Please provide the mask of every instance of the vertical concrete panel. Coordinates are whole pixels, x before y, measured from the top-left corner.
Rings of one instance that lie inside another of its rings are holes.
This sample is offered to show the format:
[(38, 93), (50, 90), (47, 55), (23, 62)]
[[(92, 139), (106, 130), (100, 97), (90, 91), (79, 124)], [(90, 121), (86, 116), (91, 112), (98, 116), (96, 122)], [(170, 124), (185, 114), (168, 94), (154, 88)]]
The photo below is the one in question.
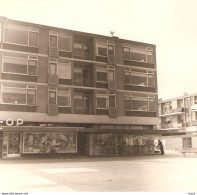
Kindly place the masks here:
[(39, 33), (38, 46), (38, 52), (39, 54), (43, 54), (48, 55), (49, 41), (49, 31), (44, 29), (39, 29)]
[(118, 89), (120, 89), (124, 90), (124, 68), (119, 66), (116, 66), (116, 80), (118, 84)]
[(40, 83), (48, 83), (48, 57), (43, 57), (39, 56), (38, 59), (38, 73), (37, 82)]
[(122, 92), (117, 92), (117, 106), (118, 116), (125, 116), (125, 102), (124, 93)]
[(119, 64), (124, 64), (124, 56), (123, 47), (123, 43), (117, 42), (115, 42), (115, 49), (116, 63)]
[(37, 86), (37, 112), (42, 113), (47, 113), (48, 97), (48, 87), (46, 86)]

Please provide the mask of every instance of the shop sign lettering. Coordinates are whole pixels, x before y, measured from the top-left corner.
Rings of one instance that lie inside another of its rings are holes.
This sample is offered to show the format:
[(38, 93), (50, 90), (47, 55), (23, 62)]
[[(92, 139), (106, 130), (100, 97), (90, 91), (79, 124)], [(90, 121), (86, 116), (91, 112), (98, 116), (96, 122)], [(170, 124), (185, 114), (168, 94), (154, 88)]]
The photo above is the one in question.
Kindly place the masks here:
[[(12, 120), (14, 119), (7, 119), (5, 122), (7, 126), (13, 126), (15, 123), (16, 122), (16, 126), (19, 126), (23, 124), (23, 120), (21, 119), (16, 119), (16, 121)], [(0, 123), (3, 123), (5, 121), (0, 121)]]

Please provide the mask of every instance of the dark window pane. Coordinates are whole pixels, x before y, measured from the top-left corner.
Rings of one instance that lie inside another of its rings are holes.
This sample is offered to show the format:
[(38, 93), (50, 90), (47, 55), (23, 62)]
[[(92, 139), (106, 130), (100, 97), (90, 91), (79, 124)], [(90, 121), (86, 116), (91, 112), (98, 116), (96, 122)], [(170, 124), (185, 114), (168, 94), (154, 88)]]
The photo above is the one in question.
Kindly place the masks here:
[(109, 107), (112, 108), (116, 107), (116, 106), (115, 103), (116, 105), (115, 100), (115, 96), (109, 96)]
[(143, 86), (147, 86), (147, 78), (145, 77), (134, 76), (130, 77), (132, 78), (132, 84), (135, 85)]
[(53, 47), (57, 47), (57, 36), (50, 35), (50, 46)]
[(4, 38), (5, 42), (19, 44), (24, 45), (28, 45), (28, 31), (21, 30), (15, 29), (5, 28), (5, 33)]
[(67, 51), (71, 51), (70, 38), (68, 37), (58, 37), (58, 46), (60, 50)]
[(37, 45), (38, 33), (34, 32), (29, 32), (29, 46), (37, 47)]
[(37, 61), (33, 60), (29, 60), (28, 63), (28, 74), (31, 75), (36, 75), (37, 73)]
[(19, 73), (23, 74), (27, 74), (27, 61), (26, 59), (14, 58), (4, 57), (4, 66), (3, 68), (4, 72)]
[(20, 104), (26, 104), (26, 91), (25, 89), (9, 88), (4, 88), (3, 91), (3, 103), (7, 103)]
[(27, 93), (27, 104), (30, 105), (35, 105), (36, 103), (36, 91), (34, 90), (28, 90)]
[(107, 82), (107, 72), (97, 72), (97, 81)]
[(125, 109), (127, 110), (131, 110), (132, 108), (131, 104), (132, 106), (131, 102), (132, 103), (130, 99), (126, 99), (125, 102)]
[(156, 111), (156, 106), (155, 101), (149, 101), (149, 111)]
[(114, 46), (112, 45), (108, 45), (108, 55), (114, 55)]
[(97, 108), (107, 108), (107, 99), (102, 97), (97, 97)]
[(130, 60), (130, 49), (128, 48), (124, 48), (124, 59), (126, 60)]
[(132, 100), (133, 110), (140, 110), (147, 111), (148, 109), (148, 101), (138, 100)]
[(104, 48), (98, 47), (98, 55), (101, 56), (107, 56), (107, 48)]
[(53, 91), (49, 92), (49, 103), (52, 104), (56, 104), (56, 92), (51, 92)]

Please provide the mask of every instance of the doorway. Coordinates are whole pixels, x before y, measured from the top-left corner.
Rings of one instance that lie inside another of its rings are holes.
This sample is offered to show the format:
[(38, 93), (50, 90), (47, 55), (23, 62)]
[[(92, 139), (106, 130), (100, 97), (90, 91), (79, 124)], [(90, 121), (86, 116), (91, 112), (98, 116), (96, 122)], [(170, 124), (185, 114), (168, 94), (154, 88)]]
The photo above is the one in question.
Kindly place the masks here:
[(20, 135), (19, 133), (11, 133), (9, 134), (8, 143), (8, 157), (16, 157), (20, 156), (21, 151), (20, 146), (20, 138), (21, 140)]

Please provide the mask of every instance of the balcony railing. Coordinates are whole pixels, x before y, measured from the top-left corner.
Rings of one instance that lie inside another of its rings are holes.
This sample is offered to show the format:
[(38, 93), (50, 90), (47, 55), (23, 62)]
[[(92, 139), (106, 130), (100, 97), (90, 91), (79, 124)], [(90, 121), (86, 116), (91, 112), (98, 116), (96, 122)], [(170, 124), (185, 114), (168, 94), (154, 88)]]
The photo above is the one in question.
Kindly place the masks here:
[(184, 113), (185, 111), (185, 109), (183, 108), (178, 108), (174, 109), (170, 109), (169, 111), (165, 111), (161, 112), (161, 115), (171, 114), (180, 113)]

